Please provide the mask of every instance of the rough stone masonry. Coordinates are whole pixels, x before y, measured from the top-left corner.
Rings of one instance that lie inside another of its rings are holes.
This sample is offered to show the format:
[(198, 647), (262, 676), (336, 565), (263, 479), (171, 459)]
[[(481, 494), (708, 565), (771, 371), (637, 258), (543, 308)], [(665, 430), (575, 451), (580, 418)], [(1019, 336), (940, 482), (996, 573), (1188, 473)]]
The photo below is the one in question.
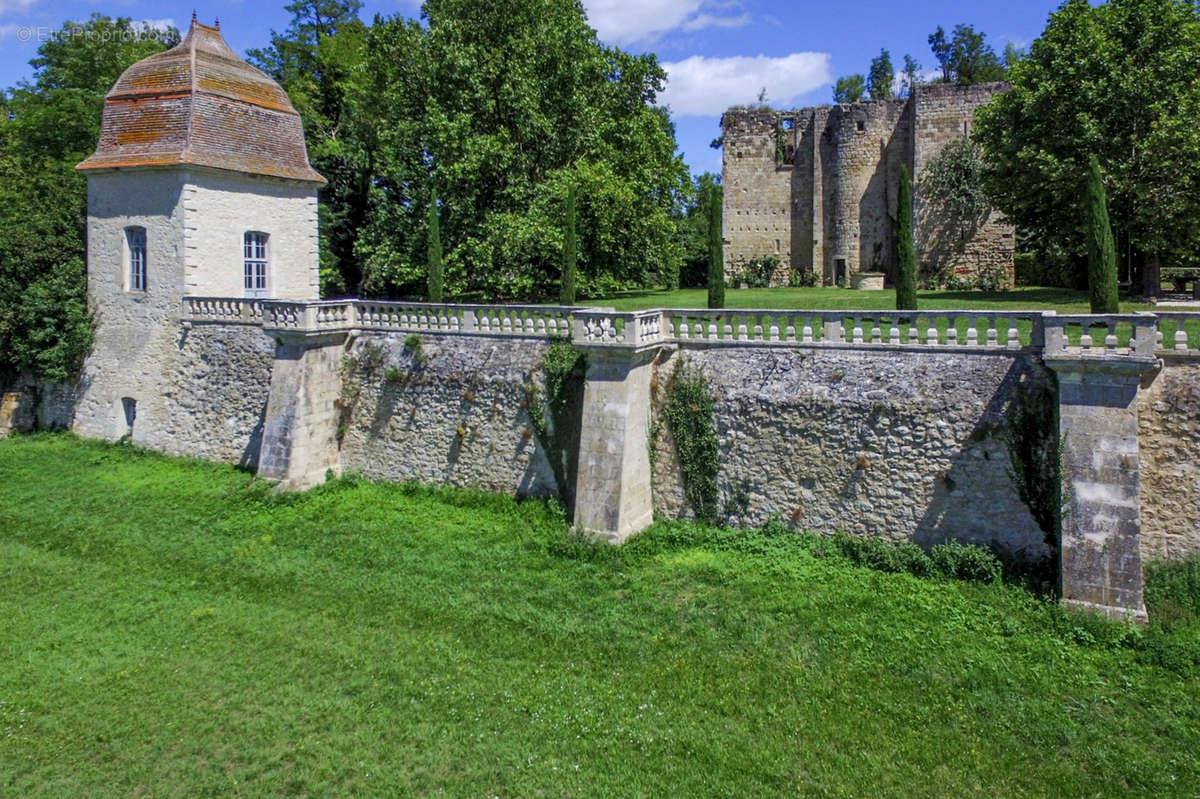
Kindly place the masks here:
[[(937, 84), (916, 87), (909, 98), (782, 111), (763, 107), (729, 109), (723, 116), (723, 224), (727, 279), (735, 281), (750, 260), (774, 256), (780, 262), (774, 283), (786, 283), (793, 271), (813, 274), (820, 285), (846, 284), (859, 272), (879, 272), (894, 277), (896, 208), (900, 165), (906, 165), (915, 182), (949, 142), (968, 134), (976, 109), (1007, 88), (1006, 84), (959, 85)], [(967, 281), (990, 280), (1001, 286), (1013, 285), (1014, 230), (995, 213), (968, 229), (949, 219), (922, 197), (919, 183), (914, 186), (915, 234), (918, 261), (927, 273), (956, 276)]]

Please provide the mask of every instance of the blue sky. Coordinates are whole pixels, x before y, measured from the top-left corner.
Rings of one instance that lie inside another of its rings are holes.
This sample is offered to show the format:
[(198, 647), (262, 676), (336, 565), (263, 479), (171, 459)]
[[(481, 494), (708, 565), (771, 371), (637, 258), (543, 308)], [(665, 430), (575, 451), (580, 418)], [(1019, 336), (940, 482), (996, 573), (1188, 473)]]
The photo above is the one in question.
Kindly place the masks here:
[[(655, 51), (671, 79), (664, 99), (673, 109), (680, 149), (693, 172), (720, 171), (720, 153), (708, 145), (719, 133), (719, 116), (728, 105), (753, 102), (764, 86), (771, 106), (788, 107), (830, 103), (832, 82), (837, 76), (865, 71), (882, 46), (889, 50), (897, 67), (909, 52), (928, 69), (935, 64), (925, 39), (937, 25), (973, 24), (1000, 53), (1008, 40), (1024, 47), (1038, 36), (1058, 1), (1038, 0), (974, 3), (926, 0), (916, 3), (885, 3), (848, 0), (821, 2), (777, 2), (770, 0), (583, 0), (591, 22), (603, 40), (634, 52)], [(186, 27), (194, 6), (203, 22), (219, 17), (228, 43), (239, 53), (266, 43), (271, 29), (283, 30), (289, 21), (281, 0), (119, 0), (103, 5), (67, 0), (0, 0), (0, 86), (9, 86), (32, 75), (28, 62), (36, 54), (37, 42), (68, 19), (80, 20), (95, 12)], [(419, 4), (406, 0), (366, 0), (362, 16), (368, 20), (375, 14), (419, 15)]]

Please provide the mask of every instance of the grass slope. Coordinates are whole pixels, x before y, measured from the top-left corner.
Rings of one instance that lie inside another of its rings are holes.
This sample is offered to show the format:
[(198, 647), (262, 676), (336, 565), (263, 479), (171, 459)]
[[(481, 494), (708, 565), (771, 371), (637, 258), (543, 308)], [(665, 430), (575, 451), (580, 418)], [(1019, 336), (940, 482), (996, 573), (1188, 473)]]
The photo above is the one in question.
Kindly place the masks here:
[(1118, 626), (1086, 623), (1013, 587), (926, 580), (865, 570), (789, 546), (729, 547), (730, 534), (662, 523), (620, 552), (571, 542), (552, 508), (467, 492), (340, 482), (299, 496), (276, 496), (244, 472), (55, 436), (0, 440), (0, 796), (593, 796), (1184, 796), (1200, 786), (1200, 708), (1194, 676), (1140, 663), (1132, 650), (1097, 642)]

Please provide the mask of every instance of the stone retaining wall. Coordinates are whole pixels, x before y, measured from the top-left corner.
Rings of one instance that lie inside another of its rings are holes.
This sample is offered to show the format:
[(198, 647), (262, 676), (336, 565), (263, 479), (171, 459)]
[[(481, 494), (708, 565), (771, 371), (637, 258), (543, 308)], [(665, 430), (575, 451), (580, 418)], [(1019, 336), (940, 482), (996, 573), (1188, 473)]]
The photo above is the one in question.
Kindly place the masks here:
[[(1045, 386), (1047, 373), (1027, 355), (837, 350), (683, 349), (658, 364), (656, 406), (660, 408), (678, 365), (702, 373), (715, 401), (715, 426), (721, 448), (719, 484), (723, 508), (732, 524), (758, 525), (774, 514), (795, 529), (883, 536), (930, 545), (949, 539), (1002, 546), (1037, 558), (1047, 552), (1044, 535), (1018, 494), (1009, 455), (1006, 411), (1020, 384)], [(655, 511), (666, 517), (691, 517), (668, 428), (660, 424), (654, 471)]]

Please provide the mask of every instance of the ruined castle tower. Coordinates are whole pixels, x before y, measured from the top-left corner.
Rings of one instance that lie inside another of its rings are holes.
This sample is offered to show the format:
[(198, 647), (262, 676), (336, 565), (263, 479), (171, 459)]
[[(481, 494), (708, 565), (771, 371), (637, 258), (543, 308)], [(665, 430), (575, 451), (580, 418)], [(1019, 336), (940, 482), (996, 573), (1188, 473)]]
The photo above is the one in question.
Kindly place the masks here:
[(98, 148), (76, 168), (86, 173), (88, 185), (88, 301), (96, 323), (94, 349), (85, 366), (75, 426), (82, 435), (115, 439), (129, 434), (138, 443), (153, 444), (146, 436), (171, 436), (163, 405), (179, 344), (181, 300), (188, 295), (309, 300), (318, 298), (317, 191), (326, 181), (309, 165), (301, 121), (284, 91), (271, 78), (234, 55), (217, 28), (198, 24), (194, 18), (184, 40), (174, 48), (139, 61), (124, 72), (105, 99)]
[[(733, 108), (722, 117), (724, 206), (723, 222), (727, 277), (732, 280), (751, 259), (773, 256), (781, 263), (775, 282), (785, 282), (792, 270), (814, 273), (819, 284), (836, 285), (863, 271), (894, 275), (896, 205), (900, 166), (906, 164), (915, 181), (949, 142), (969, 133), (975, 110), (1007, 87), (1004, 83), (969, 86), (940, 84), (917, 87), (910, 98), (783, 111), (766, 108)], [(990, 276), (1005, 285), (1012, 285), (1014, 236), (1012, 227), (994, 213), (979, 226), (964, 230), (959, 224), (938, 218), (933, 208), (921, 198), (919, 184), (914, 192), (917, 255), (923, 269), (973, 280)]]

